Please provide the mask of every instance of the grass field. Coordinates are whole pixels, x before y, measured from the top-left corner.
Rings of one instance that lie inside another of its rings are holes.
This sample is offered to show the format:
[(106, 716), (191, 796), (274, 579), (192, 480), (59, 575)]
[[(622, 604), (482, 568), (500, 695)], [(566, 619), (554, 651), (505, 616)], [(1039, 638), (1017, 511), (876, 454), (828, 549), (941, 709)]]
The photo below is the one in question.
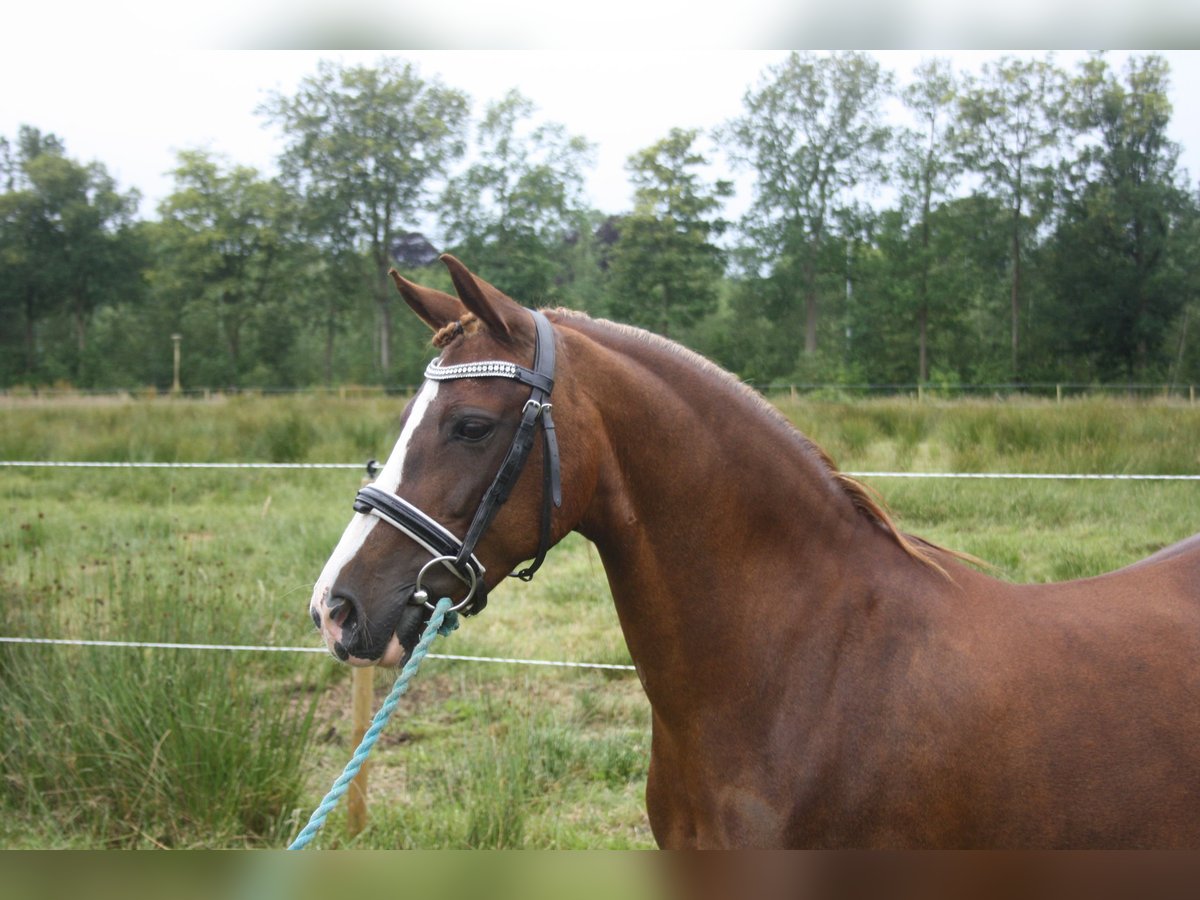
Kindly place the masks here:
[[(291, 839), (351, 753), (348, 670), (322, 655), (0, 645), (0, 778), (0, 847), (279, 847)], [(345, 525), (360, 477), (355, 471), (282, 471), (0, 469), (0, 632), (6, 635), (304, 646), (317, 644), (305, 610), (311, 583)], [(350, 841), (339, 809), (318, 839), (318, 846), (394, 847), (649, 847), (642, 797), (648, 749), (648, 707), (633, 674), (429, 660), (372, 757), (369, 827)], [(1200, 473), (1200, 409), (1183, 404), (1109, 400), (1046, 402), (780, 401), (783, 411), (848, 470)], [(357, 462), (390, 451), (402, 400), (295, 397), (199, 401), (24, 401), (0, 408), (0, 459)], [(991, 561), (1005, 578), (1035, 581), (1080, 577), (1119, 567), (1199, 529), (1198, 483), (919, 481), (874, 481), (905, 529)], [(495, 590), (486, 612), (434, 647), (435, 652), (605, 662), (628, 662), (597, 555), (574, 535), (555, 550), (536, 581)], [(375, 676), (380, 701), (394, 676)]]

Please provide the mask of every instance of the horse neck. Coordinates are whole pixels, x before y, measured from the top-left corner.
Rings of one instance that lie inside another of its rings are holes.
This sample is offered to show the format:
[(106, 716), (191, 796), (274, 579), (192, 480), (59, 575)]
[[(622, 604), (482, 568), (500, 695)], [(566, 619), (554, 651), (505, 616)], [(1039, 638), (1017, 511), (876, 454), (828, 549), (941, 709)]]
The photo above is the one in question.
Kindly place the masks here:
[(856, 581), (881, 557), (896, 558), (894, 540), (858, 510), (819, 451), (758, 398), (728, 376), (681, 349), (610, 326), (590, 322), (586, 351), (573, 354), (582, 363), (604, 440), (595, 488), (579, 528), (600, 550), (627, 642), (653, 703), (657, 682), (677, 686), (684, 672), (695, 689), (704, 691), (716, 661), (737, 659), (739, 667), (750, 665), (758, 641), (791, 641), (794, 646), (817, 639), (817, 618), (843, 615), (848, 571)]

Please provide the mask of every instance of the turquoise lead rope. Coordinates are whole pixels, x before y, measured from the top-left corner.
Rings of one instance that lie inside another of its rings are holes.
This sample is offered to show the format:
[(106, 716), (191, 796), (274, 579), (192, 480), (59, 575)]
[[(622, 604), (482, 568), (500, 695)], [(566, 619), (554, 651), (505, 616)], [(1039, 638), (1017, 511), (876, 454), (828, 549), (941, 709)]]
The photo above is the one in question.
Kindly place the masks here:
[(454, 602), (448, 598), (442, 598), (437, 604), (424, 632), (401, 671), (390, 693), (376, 714), (354, 754), (339, 777), (311, 816), (307, 824), (288, 847), (287, 850), (300, 850), (310, 843), (364, 764), (371, 750), (428, 651), (437, 635), (448, 635), (458, 627), (458, 615), (449, 611)]

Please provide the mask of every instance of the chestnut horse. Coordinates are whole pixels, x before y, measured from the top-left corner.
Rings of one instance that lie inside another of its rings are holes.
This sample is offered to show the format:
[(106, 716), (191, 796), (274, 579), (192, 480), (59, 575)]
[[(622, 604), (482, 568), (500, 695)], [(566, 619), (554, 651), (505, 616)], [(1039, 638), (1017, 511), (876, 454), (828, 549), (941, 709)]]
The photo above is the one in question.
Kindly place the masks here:
[[(396, 665), (404, 661), (429, 613), (412, 594), (462, 597), (478, 575), (477, 601), (519, 563), (576, 529), (598, 547), (626, 641), (652, 708), (652, 749), (645, 799), (654, 836), (663, 847), (1200, 847), (1200, 534), (1116, 573), (1067, 583), (1019, 586), (995, 580), (944, 549), (901, 533), (875, 502), (759, 396), (699, 356), (656, 336), (568, 311), (547, 311), (544, 333), (532, 314), (446, 256), (458, 298), (393, 277), (409, 306), (434, 330), (442, 354), (406, 411), (396, 448), (373, 487), (379, 505), (361, 505), (314, 588), (310, 611), (331, 649), (350, 663)], [(556, 353), (551, 386), (534, 406), (553, 411), (557, 445), (526, 439), (529, 460), (472, 548), (456, 555), (512, 445), (535, 380), (529, 365), (548, 339)], [(394, 497), (451, 533), (449, 546), (409, 537), (385, 502)], [(550, 504), (551, 477), (561, 467), (561, 496)]]

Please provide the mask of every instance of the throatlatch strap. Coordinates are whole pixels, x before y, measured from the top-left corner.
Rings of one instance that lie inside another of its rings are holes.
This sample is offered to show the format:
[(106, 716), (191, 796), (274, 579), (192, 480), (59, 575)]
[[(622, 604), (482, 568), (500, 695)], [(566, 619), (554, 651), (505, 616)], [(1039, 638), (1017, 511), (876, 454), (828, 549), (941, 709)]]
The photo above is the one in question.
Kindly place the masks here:
[[(560, 508), (562, 502), (559, 452), (548, 392), (540, 397), (536, 388), (532, 393), (526, 409), (537, 403), (543, 431), (543, 498), (538, 550), (531, 564), (512, 575), (524, 581), (530, 581), (543, 563), (548, 552), (551, 540), (552, 508)], [(535, 354), (535, 368), (540, 372), (554, 373), (556, 363), (554, 335), (548, 320), (540, 313), (532, 310), (539, 335)]]

